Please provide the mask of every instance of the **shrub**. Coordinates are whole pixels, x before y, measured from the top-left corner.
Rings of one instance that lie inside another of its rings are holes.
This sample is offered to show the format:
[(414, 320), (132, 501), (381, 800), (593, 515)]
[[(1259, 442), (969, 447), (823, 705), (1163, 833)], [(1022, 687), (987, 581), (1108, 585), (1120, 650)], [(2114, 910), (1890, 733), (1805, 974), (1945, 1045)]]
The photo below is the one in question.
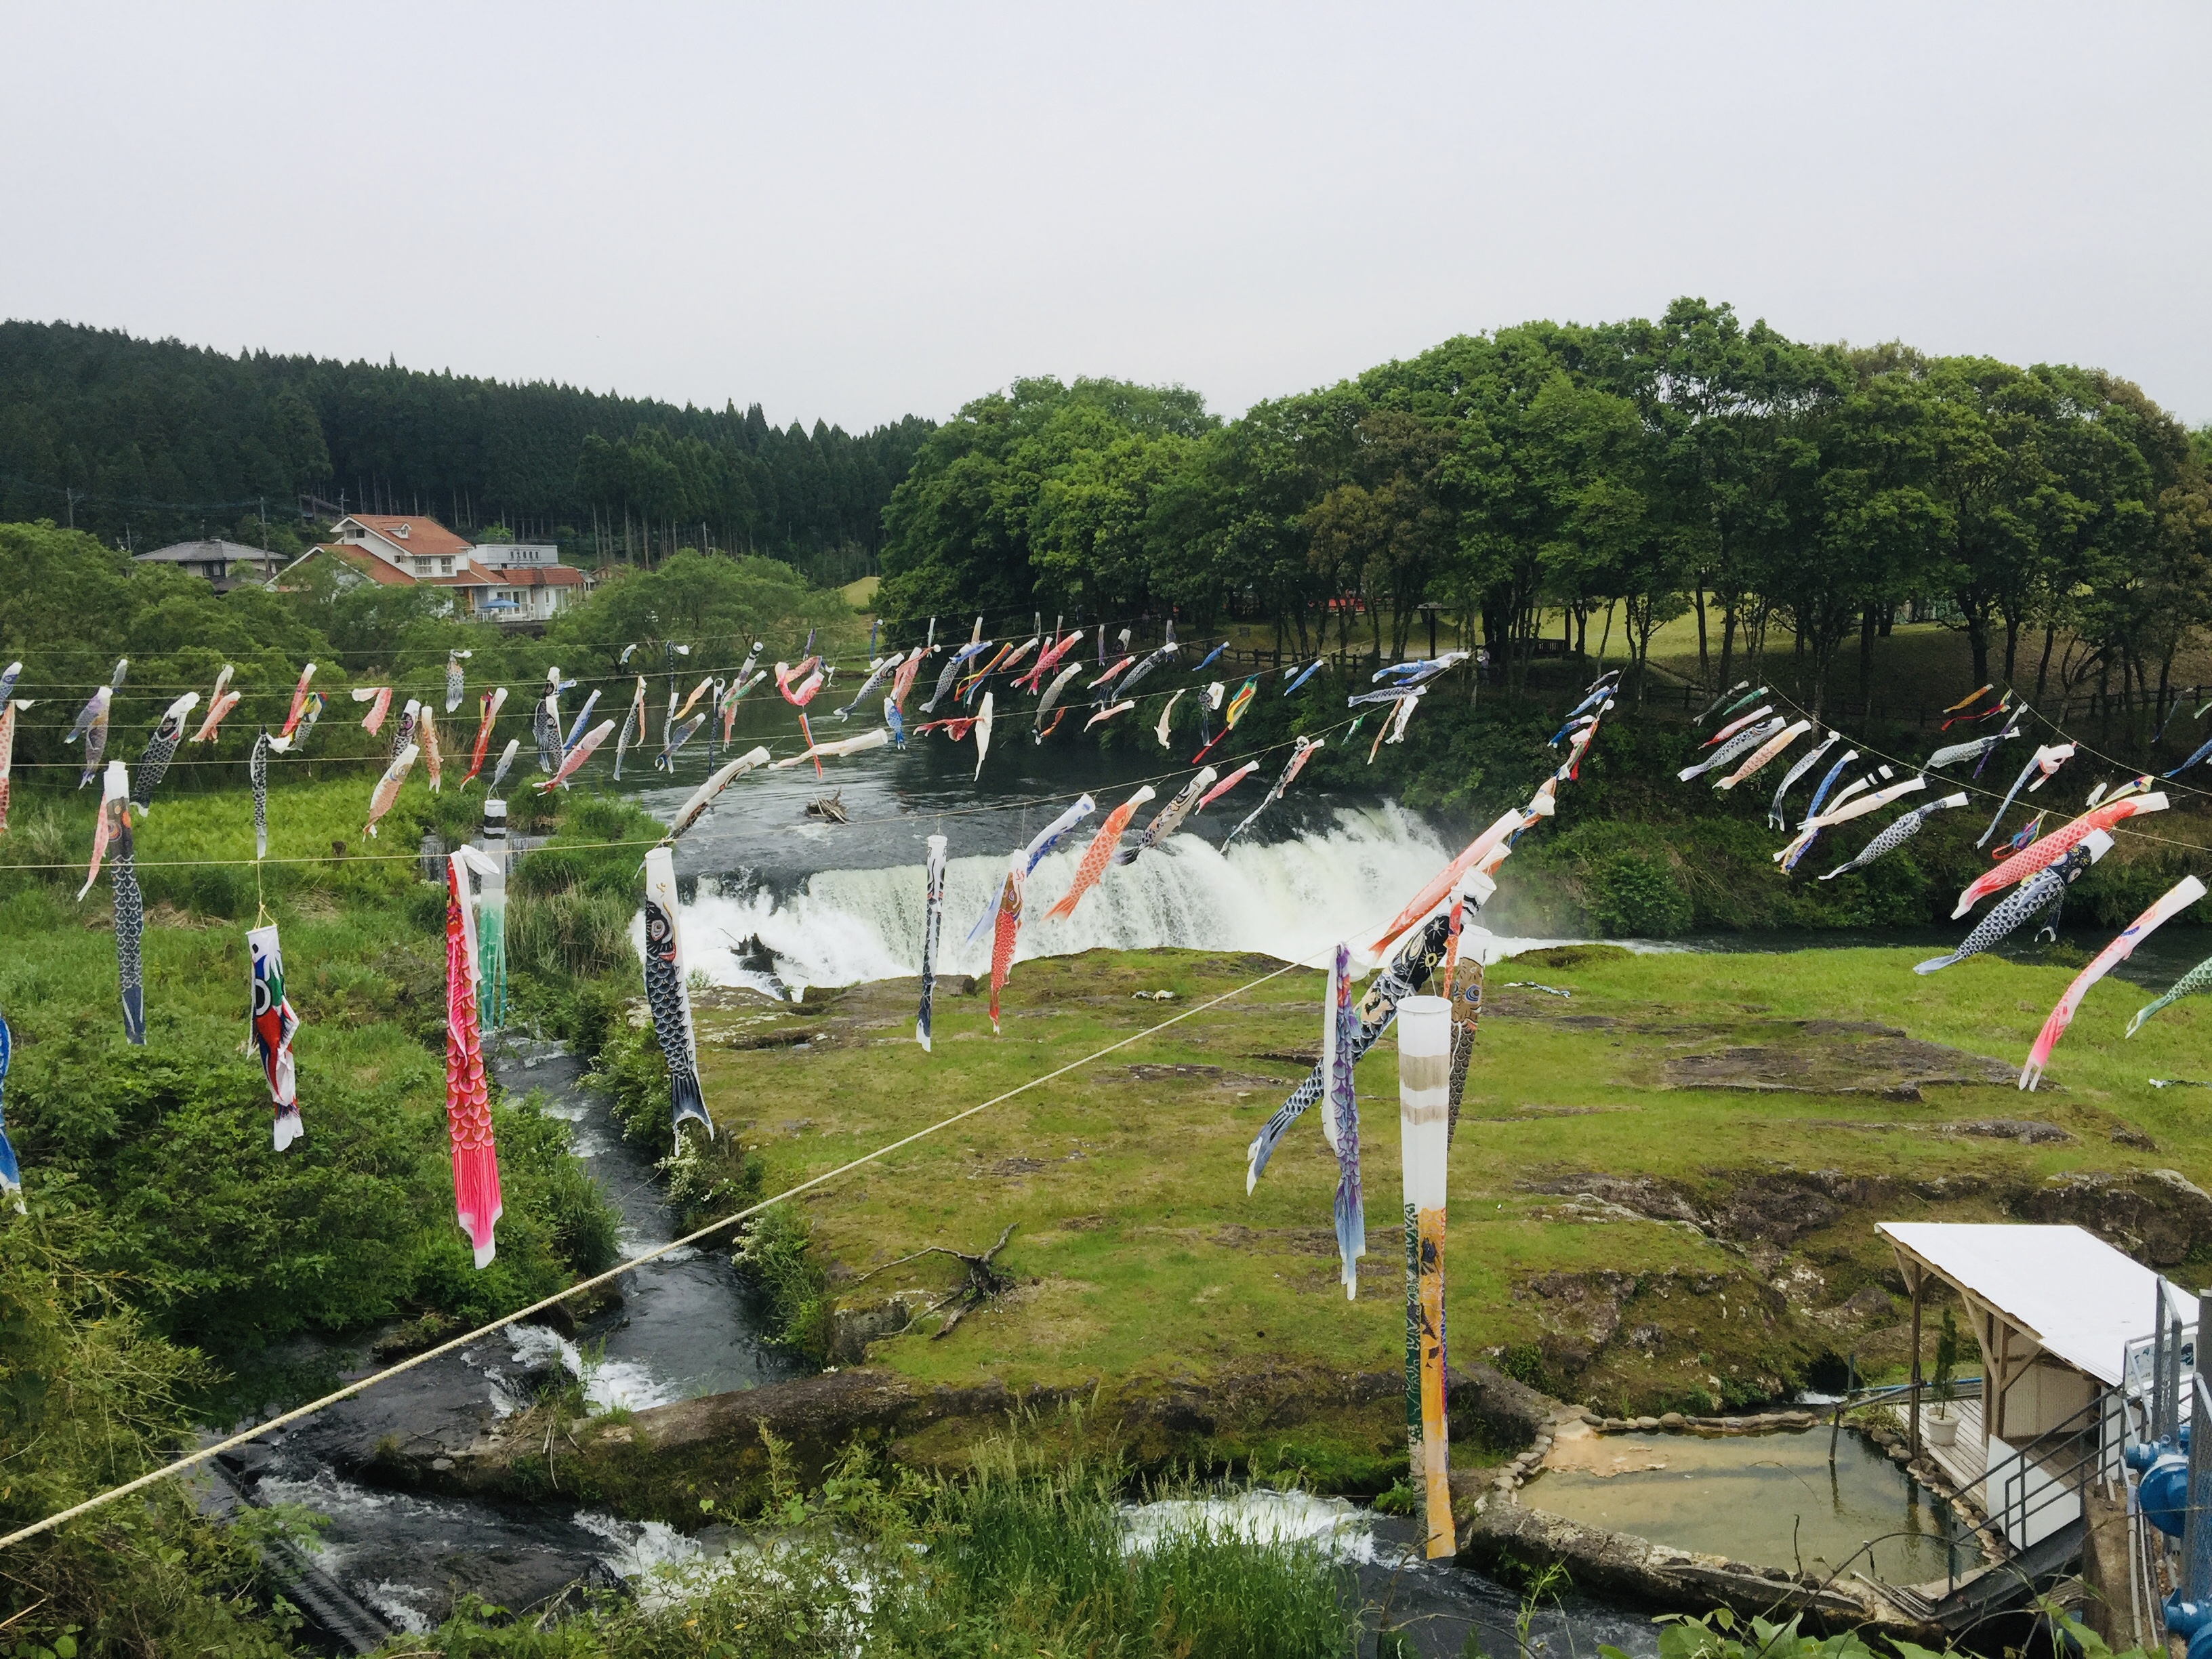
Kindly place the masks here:
[(1663, 938), (1688, 930), (1692, 919), (1692, 904), (1663, 859), (1646, 854), (1626, 852), (1607, 858), (1595, 867), (1587, 881), (1589, 912), (1600, 932), (1610, 936)]

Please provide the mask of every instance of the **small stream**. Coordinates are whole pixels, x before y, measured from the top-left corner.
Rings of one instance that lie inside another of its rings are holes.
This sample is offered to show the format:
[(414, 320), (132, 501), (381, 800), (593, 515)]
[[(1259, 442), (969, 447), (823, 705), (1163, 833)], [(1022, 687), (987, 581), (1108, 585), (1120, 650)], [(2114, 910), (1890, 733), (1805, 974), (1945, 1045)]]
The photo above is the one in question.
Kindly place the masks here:
[[(622, 1279), (623, 1304), (571, 1339), (544, 1325), (519, 1325), (393, 1380), (223, 1460), (232, 1478), (252, 1503), (299, 1504), (327, 1518), (317, 1564), (343, 1589), (395, 1630), (422, 1632), (448, 1614), (458, 1595), (469, 1593), (513, 1610), (538, 1606), (574, 1583), (610, 1585), (689, 1553), (672, 1528), (548, 1504), (505, 1505), (374, 1489), (352, 1478), (387, 1438), (406, 1452), (433, 1457), (469, 1446), (560, 1369), (584, 1376), (595, 1407), (640, 1408), (706, 1393), (742, 1389), (796, 1374), (803, 1368), (760, 1342), (726, 1252), (685, 1249), (656, 1260)], [(672, 1238), (672, 1215), (658, 1197), (653, 1159), (623, 1141), (603, 1098), (580, 1086), (579, 1064), (557, 1046), (509, 1035), (487, 1045), (498, 1079), (514, 1096), (539, 1090), (545, 1110), (569, 1121), (574, 1150), (622, 1219), (621, 1249), (631, 1255)], [(346, 1380), (375, 1368), (366, 1354), (323, 1351)], [(316, 1356), (301, 1351), (291, 1356), (304, 1370)], [(599, 1351), (598, 1364), (586, 1365), (584, 1349)]]
[[(732, 1541), (727, 1528), (690, 1538), (661, 1522), (632, 1522), (582, 1507), (501, 1503), (384, 1490), (356, 1478), (384, 1441), (430, 1459), (468, 1447), (560, 1370), (584, 1377), (594, 1407), (637, 1408), (799, 1375), (804, 1368), (757, 1340), (744, 1291), (722, 1251), (681, 1250), (624, 1276), (623, 1304), (570, 1338), (545, 1326), (516, 1326), (223, 1457), (222, 1474), (251, 1504), (296, 1505), (325, 1518), (313, 1564), (330, 1584), (391, 1632), (427, 1632), (470, 1595), (516, 1612), (540, 1608), (579, 1588), (642, 1587), (656, 1568), (696, 1564)], [(1198, 1521), (1267, 1541), (1312, 1543), (1354, 1581), (1358, 1601), (1403, 1634), (1422, 1659), (1457, 1659), (1472, 1632), (1490, 1653), (1512, 1651), (1518, 1598), (1479, 1573), (1419, 1559), (1423, 1528), (1339, 1499), (1264, 1491), (1130, 1507), (1131, 1547), (1165, 1528)], [(545, 1110), (570, 1122), (574, 1149), (622, 1218), (621, 1248), (629, 1255), (674, 1237), (651, 1159), (623, 1141), (604, 1099), (581, 1085), (579, 1064), (556, 1045), (510, 1034), (487, 1046), (498, 1080), (516, 1097), (538, 1090)], [(1565, 1659), (1609, 1643), (1638, 1656), (1656, 1653), (1656, 1631), (1644, 1613), (1571, 1595), (1538, 1610), (1529, 1627), (1531, 1644)], [(271, 1358), (269, 1415), (307, 1393), (375, 1369), (366, 1352), (301, 1342)]]

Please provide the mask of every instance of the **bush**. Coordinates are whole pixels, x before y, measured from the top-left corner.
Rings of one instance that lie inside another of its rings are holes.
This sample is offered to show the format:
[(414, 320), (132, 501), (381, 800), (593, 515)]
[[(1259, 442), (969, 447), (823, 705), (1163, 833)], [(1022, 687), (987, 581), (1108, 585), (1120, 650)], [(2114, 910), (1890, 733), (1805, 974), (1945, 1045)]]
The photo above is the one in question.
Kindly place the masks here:
[(811, 1225), (801, 1212), (787, 1203), (775, 1205), (744, 1226), (734, 1258), (739, 1274), (762, 1300), (767, 1340), (800, 1353), (819, 1364), (826, 1364), (831, 1346), (833, 1300), (823, 1269), (811, 1250)]
[(1638, 853), (1622, 853), (1607, 859), (1595, 868), (1587, 881), (1589, 912), (1600, 932), (1613, 937), (1665, 938), (1686, 931), (1692, 923), (1691, 900), (1677, 884), (1669, 866), (1661, 858)]

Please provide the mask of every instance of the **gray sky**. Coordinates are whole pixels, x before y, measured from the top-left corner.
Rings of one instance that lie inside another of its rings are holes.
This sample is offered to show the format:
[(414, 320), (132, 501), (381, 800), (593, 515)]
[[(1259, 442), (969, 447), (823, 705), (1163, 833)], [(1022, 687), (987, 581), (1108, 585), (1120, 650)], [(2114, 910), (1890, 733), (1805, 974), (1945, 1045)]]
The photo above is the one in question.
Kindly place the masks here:
[(1540, 317), (1588, 321), (1655, 313), (1679, 293), (1727, 301), (1790, 334), (2109, 367), (2193, 422), (2212, 418), (2205, 149), (2212, 13), (2200, 6), (1086, 7), (499, 7), (4, 6), (0, 24), (12, 70), (0, 106), (0, 314), (516, 379), (544, 379), (863, 427), (909, 410), (938, 416), (1021, 374), (1106, 374), (1194, 386), (1221, 410), (1335, 380), (1449, 337)]

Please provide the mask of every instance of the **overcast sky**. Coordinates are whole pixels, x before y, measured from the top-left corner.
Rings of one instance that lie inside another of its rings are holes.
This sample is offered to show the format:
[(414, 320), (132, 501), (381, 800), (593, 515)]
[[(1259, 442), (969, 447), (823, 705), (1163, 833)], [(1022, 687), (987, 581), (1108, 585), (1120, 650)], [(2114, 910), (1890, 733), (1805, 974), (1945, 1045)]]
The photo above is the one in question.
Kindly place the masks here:
[(0, 314), (514, 379), (544, 379), (862, 427), (910, 411), (939, 417), (1019, 374), (1106, 375), (1188, 384), (1229, 414), (1463, 333), (1540, 317), (1584, 321), (1655, 313), (1682, 293), (1726, 301), (1802, 339), (1904, 340), (1931, 350), (2107, 366), (2196, 423), (2212, 418), (2205, 194), (2212, 9), (2199, 6), (1080, 7), (504, 7), (436, 5), (0, 9), (10, 74), (0, 108)]

